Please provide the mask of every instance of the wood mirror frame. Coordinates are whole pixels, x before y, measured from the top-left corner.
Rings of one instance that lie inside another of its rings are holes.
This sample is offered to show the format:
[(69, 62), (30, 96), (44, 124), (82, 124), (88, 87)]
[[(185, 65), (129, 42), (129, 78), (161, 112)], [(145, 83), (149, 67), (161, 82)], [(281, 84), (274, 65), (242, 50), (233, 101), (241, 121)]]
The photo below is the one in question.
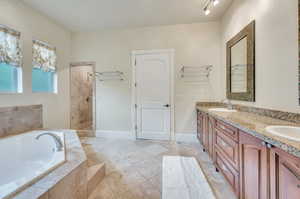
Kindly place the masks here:
[[(253, 21), (248, 25), (229, 41), (227, 43), (226, 56), (227, 70), (226, 68), (227, 84), (227, 97), (228, 99), (245, 101), (255, 101), (255, 21)], [(241, 40), (245, 38), (246, 36), (247, 40), (247, 92), (239, 93), (233, 93), (231, 90), (231, 48)]]

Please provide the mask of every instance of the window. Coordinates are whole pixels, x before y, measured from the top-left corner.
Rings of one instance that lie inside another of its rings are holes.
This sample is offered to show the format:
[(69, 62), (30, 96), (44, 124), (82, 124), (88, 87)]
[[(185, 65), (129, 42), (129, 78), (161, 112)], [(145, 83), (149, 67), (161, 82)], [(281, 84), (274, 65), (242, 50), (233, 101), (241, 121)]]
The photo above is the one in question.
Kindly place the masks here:
[(20, 92), (19, 87), (19, 81), (21, 78), (21, 71), (19, 67), (17, 67), (4, 63), (0, 63), (0, 92), (5, 93), (16, 93)]
[(55, 48), (54, 48), (49, 45), (45, 43), (40, 41), (34, 40), (33, 43), (33, 58), (32, 79), (32, 91), (34, 92), (38, 92), (57, 93), (57, 85), (56, 64), (56, 52)]
[(43, 92), (56, 93), (56, 73), (51, 71), (47, 72), (48, 71), (44, 71), (38, 68), (33, 68), (32, 71), (32, 88), (33, 92)]
[(22, 64), (22, 58), (20, 44), (20, 33), (7, 27), (0, 25), (0, 93), (17, 93), (22, 92), (22, 72), (21, 68)]

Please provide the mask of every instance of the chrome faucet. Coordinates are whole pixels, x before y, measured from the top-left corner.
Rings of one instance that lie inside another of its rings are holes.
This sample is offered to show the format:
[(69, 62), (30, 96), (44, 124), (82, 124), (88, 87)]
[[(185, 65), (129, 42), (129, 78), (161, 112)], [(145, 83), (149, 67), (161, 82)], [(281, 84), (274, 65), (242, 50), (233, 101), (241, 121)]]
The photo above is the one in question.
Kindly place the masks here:
[(225, 100), (221, 100), (223, 101), (221, 102), (226, 104), (228, 109), (231, 110), (233, 109), (233, 105), (229, 99), (223, 99)]
[(60, 138), (60, 137), (53, 133), (49, 133), (50, 132), (46, 133), (43, 133), (37, 136), (36, 139), (37, 140), (39, 140), (40, 137), (47, 135), (53, 138), (55, 142), (57, 150), (58, 151), (63, 151), (63, 144)]

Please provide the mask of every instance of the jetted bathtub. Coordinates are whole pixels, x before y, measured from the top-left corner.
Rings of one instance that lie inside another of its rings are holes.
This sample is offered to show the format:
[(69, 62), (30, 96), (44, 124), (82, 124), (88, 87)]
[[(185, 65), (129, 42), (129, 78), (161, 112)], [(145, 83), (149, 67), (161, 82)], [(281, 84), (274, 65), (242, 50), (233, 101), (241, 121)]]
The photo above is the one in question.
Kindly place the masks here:
[(26, 187), (26, 185), (29, 185), (52, 170), (56, 168), (65, 161), (65, 146), (62, 151), (57, 151), (56, 143), (52, 137), (47, 135), (42, 136), (37, 141), (36, 137), (41, 134), (46, 133), (52, 133), (58, 136), (64, 145), (64, 135), (62, 132), (42, 131), (33, 131), (27, 133), (0, 139), (0, 199), (5, 199)]

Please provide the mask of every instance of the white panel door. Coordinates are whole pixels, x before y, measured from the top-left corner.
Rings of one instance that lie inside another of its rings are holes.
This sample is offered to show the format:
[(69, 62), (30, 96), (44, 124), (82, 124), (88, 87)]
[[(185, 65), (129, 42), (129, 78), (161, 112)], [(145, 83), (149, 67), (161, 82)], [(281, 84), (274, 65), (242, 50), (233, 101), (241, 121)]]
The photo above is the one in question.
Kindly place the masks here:
[(170, 139), (171, 120), (170, 95), (171, 97), (170, 82), (170, 53), (166, 52), (156, 53), (136, 55), (136, 97), (137, 107), (136, 111), (137, 131), (137, 137), (144, 139), (159, 139), (166, 140)]

